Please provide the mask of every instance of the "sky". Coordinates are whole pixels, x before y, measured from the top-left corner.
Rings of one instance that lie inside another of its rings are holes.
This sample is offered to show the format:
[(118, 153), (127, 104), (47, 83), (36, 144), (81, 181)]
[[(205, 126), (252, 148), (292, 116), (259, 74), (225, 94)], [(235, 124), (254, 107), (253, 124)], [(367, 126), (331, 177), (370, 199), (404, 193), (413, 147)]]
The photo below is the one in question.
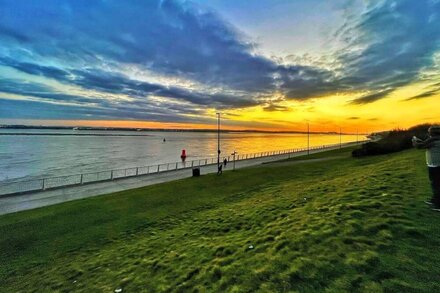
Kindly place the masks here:
[(317, 131), (369, 132), (397, 128), (404, 128), (421, 123), (440, 121), (440, 0), (334, 0), (274, 0), (270, 1), (242, 0), (94, 0), (0, 0), (0, 124), (58, 125), (122, 127), (187, 128), (213, 128), (216, 123), (216, 113), (221, 113), (222, 126), (229, 129), (304, 130), (309, 125)]

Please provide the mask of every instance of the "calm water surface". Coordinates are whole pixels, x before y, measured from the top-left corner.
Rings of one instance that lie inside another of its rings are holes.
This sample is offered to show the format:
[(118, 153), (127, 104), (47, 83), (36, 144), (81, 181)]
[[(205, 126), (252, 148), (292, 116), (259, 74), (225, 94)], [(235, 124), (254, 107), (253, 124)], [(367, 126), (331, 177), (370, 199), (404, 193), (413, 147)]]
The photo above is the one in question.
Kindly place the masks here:
[[(180, 161), (181, 150), (185, 149), (188, 156), (187, 160), (215, 157), (217, 148), (217, 133), (177, 132), (150, 132), (63, 130), (21, 130), (1, 129), (0, 133), (41, 133), (52, 134), (56, 133), (69, 134), (115, 134), (132, 136), (68, 136), (46, 135), (39, 136), (27, 135), (0, 135), (0, 181), (7, 180), (40, 178), (99, 171)], [(227, 156), (235, 150), (240, 154), (307, 147), (307, 135), (301, 134), (236, 133), (221, 133), (221, 145), (222, 155)], [(311, 134), (310, 146), (339, 143), (339, 135), (327, 135)], [(342, 142), (356, 141), (356, 135), (342, 135)]]

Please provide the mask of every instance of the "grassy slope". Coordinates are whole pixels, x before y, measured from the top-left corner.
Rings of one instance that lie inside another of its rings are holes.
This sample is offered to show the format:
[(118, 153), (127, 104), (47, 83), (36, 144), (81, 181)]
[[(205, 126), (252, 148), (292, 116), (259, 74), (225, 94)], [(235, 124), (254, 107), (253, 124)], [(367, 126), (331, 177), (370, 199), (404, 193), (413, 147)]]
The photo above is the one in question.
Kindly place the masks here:
[(413, 150), (391, 155), (359, 159), (349, 158), (349, 151), (337, 150), (332, 155), (345, 154), (346, 158), (328, 161), (245, 169), (234, 172), (226, 172), (220, 177), (211, 175), (172, 182), (0, 217), (0, 291), (110, 291), (120, 287), (126, 292), (165, 290), (185, 291), (189, 289), (203, 291), (321, 291), (337, 292), (352, 290), (370, 292), (390, 291), (401, 292), (440, 292), (440, 225), (440, 214), (428, 210), (422, 201), (430, 193), (422, 153)]

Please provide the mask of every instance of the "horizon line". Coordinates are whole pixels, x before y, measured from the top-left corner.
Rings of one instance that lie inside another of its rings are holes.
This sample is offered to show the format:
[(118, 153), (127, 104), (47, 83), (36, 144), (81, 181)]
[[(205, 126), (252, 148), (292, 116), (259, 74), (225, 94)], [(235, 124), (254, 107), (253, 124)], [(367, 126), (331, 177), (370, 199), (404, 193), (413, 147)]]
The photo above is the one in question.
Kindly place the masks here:
[[(0, 129), (54, 129), (52, 130), (61, 129), (83, 130), (112, 131), (141, 131), (186, 132), (215, 132), (219, 131), (215, 128), (176, 128), (134, 127), (116, 127), (94, 126), (83, 126), (79, 125), (77, 126), (47, 125), (37, 125), (15, 124), (1, 124)], [(298, 130), (272, 130), (250, 129), (220, 129), (220, 132), (244, 132), (267, 133), (296, 133), (305, 134), (309, 133), (314, 134), (331, 134), (354, 135), (367, 135), (372, 133), (376, 133), (385, 132), (391, 130), (386, 130), (371, 132), (360, 132), (356, 133), (350, 132), (324, 131), (310, 131), (310, 132)]]

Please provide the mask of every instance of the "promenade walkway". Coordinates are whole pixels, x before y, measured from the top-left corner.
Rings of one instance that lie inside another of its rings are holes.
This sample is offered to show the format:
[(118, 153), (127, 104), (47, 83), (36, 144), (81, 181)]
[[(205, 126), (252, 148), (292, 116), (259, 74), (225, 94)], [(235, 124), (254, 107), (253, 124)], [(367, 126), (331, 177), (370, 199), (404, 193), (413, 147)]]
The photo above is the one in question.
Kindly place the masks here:
[[(96, 196), (120, 191), (132, 189), (175, 180), (192, 177), (192, 169), (181, 169), (177, 170), (117, 180), (93, 183), (84, 185), (74, 186), (19, 195), (0, 197), (0, 215), (26, 210), (47, 206), (69, 201)], [(304, 156), (307, 155), (307, 151), (297, 153), (277, 155), (252, 159), (242, 160), (236, 162), (236, 169), (244, 168), (294, 157)], [(201, 166), (201, 175), (217, 172), (217, 165), (211, 165)], [(339, 146), (328, 148), (309, 151), (311, 154), (316, 153), (323, 152), (339, 148)], [(232, 169), (233, 163), (229, 162), (225, 171)], [(356, 145), (356, 143), (343, 145), (343, 147), (348, 147)]]

